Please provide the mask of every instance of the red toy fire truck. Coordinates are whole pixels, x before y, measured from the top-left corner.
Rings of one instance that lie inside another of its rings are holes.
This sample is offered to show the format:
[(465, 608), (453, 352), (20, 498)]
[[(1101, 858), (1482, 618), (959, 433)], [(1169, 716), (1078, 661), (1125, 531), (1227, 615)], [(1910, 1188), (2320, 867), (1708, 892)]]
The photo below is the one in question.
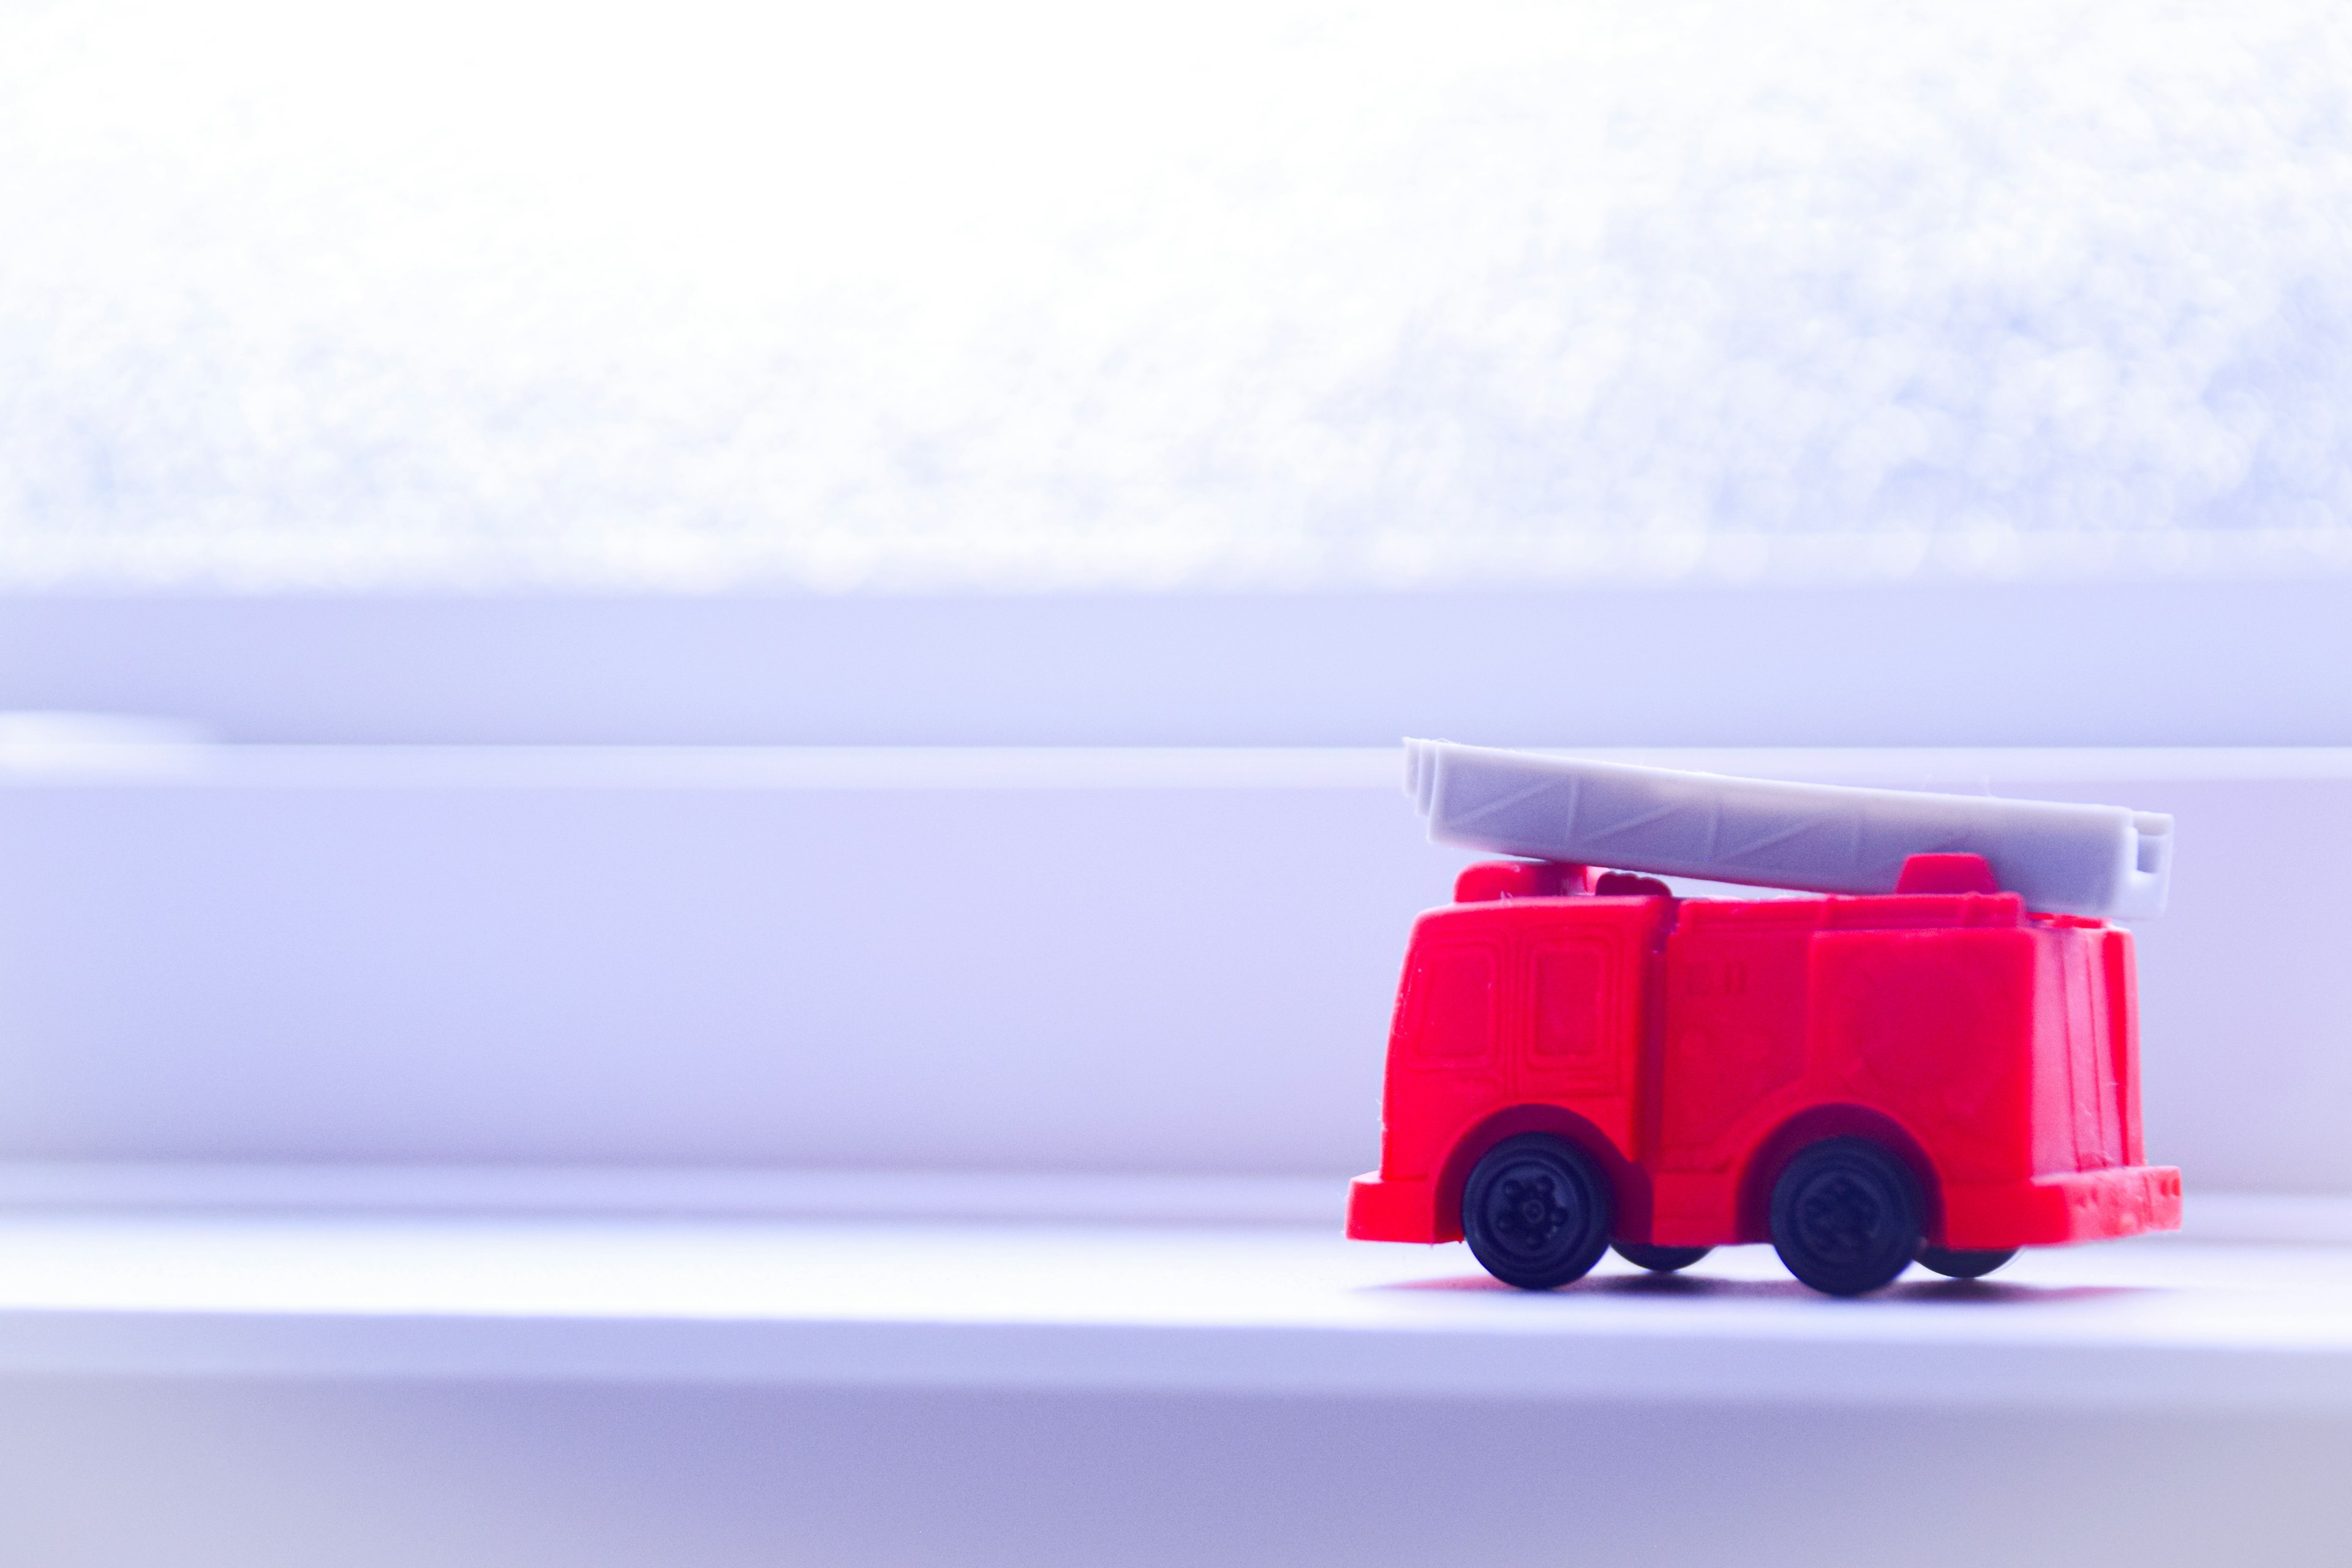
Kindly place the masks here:
[[(1720, 1245), (1769, 1240), (1796, 1278), (1826, 1293), (1858, 1294), (1887, 1284), (1913, 1261), (1956, 1279), (1985, 1275), (2021, 1248), (2178, 1228), (2179, 1173), (2143, 1163), (2132, 935), (2108, 921), (2160, 910), (2168, 879), (2171, 819), (2122, 808), (1772, 783), (1426, 742), (1408, 742), (1408, 788), (1429, 817), (1432, 838), (1526, 857), (1470, 866), (1449, 905), (1420, 916), (1412, 935), (1389, 1043), (1381, 1169), (1352, 1184), (1347, 1234), (1363, 1239), (1433, 1243), (1460, 1238), (1498, 1279), (1538, 1290), (1581, 1278), (1611, 1246), (1641, 1268), (1679, 1270)], [(1640, 872), (1797, 889), (1820, 897), (1683, 898)]]

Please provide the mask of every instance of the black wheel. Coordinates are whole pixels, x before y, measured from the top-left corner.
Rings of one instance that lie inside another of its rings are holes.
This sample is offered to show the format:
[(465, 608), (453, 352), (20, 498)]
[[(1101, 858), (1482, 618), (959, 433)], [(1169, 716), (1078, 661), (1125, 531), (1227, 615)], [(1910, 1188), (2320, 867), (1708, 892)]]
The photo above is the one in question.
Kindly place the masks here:
[(1921, 1266), (1936, 1273), (1956, 1279), (1972, 1279), (1981, 1278), (2004, 1265), (2017, 1255), (2018, 1248), (1990, 1250), (1952, 1250), (1929, 1246), (1920, 1248), (1916, 1260)]
[(1503, 1141), (1477, 1162), (1464, 1189), (1463, 1230), (1475, 1258), (1497, 1279), (1528, 1289), (1547, 1289), (1581, 1278), (1595, 1265), (1607, 1247), (1612, 1217), (1610, 1192), (1605, 1178), (1588, 1155), (1564, 1141), (1546, 1134), (1526, 1134)]
[(1689, 1267), (1706, 1258), (1713, 1248), (1706, 1247), (1669, 1247), (1622, 1241), (1612, 1242), (1612, 1247), (1622, 1258), (1639, 1268), (1659, 1273), (1672, 1273)]
[(1831, 1295), (1856, 1295), (1890, 1283), (1916, 1256), (1922, 1244), (1921, 1204), (1911, 1174), (1897, 1159), (1874, 1143), (1851, 1137), (1824, 1140), (1801, 1150), (1777, 1180), (1770, 1197), (1770, 1237), (1784, 1265), (1804, 1284)]

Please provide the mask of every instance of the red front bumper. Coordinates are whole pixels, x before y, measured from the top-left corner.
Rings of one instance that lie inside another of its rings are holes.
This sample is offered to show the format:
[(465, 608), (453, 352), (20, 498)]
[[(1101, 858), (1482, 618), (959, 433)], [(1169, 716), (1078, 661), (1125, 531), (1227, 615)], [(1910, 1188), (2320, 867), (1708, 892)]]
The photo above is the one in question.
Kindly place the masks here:
[(1427, 1179), (1389, 1181), (1373, 1173), (1356, 1177), (1350, 1184), (1345, 1233), (1351, 1239), (1433, 1243), (1460, 1238), (1458, 1217), (1452, 1226), (1440, 1226), (1434, 1212), (1433, 1183)]

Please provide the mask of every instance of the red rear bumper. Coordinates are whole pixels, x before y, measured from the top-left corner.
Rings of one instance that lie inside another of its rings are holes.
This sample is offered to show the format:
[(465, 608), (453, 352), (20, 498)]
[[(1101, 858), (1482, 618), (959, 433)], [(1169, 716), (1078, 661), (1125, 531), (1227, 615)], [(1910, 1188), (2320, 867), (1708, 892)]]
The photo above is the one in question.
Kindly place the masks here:
[(1997, 1249), (2023, 1245), (2055, 1245), (2179, 1229), (2181, 1222), (2181, 1183), (2177, 1167), (2136, 1166), (2043, 1177), (2027, 1183), (1948, 1186), (1944, 1192), (1946, 1246), (1957, 1249)]

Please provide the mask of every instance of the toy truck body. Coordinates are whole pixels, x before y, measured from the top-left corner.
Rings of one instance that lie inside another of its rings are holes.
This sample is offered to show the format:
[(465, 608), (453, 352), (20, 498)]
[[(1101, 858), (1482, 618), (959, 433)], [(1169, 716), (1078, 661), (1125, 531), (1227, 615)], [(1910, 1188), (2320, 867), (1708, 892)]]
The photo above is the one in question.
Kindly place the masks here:
[[(1771, 1240), (1805, 1282), (1840, 1294), (1877, 1288), (1916, 1258), (1952, 1275), (1981, 1274), (2016, 1249), (2178, 1227), (2179, 1173), (2144, 1162), (2132, 935), (2094, 915), (2037, 910), (2003, 884), (2000, 832), (1983, 842), (1933, 820), (1876, 851), (1885, 891), (1748, 900), (1676, 898), (1654, 879), (1559, 859), (1485, 862), (1462, 872), (1452, 905), (1423, 913), (1412, 930), (1389, 1041), (1381, 1168), (1352, 1186), (1347, 1232), (1359, 1238), (1434, 1243), (1464, 1237), (1499, 1278), (1538, 1289), (1581, 1275), (1608, 1245), (1649, 1268), (1679, 1268), (1716, 1245)], [(2124, 842), (2129, 874), (2106, 881), (2107, 900), (2161, 904), (2169, 822), (2127, 812), (2133, 836), (2164, 840), (2158, 853)], [(1555, 785), (1599, 767), (1449, 747), (1433, 760)], [(1838, 814), (1877, 810), (1890, 791), (1818, 792), (1800, 815), (1856, 864)], [(1637, 770), (1609, 769), (1625, 820), (1662, 821)], [(1749, 783), (1656, 772), (1679, 802)], [(1456, 841), (1485, 841), (1436, 800), (1432, 829)], [(1790, 821), (1756, 818), (1742, 844), (1788, 831)], [(1661, 868), (1654, 852), (1643, 868), (1704, 874), (1705, 858)], [(1958, 816), (2018, 805), (1958, 799)], [(1555, 821), (1537, 835), (1565, 842), (1580, 828)], [(1504, 788), (1507, 816), (1535, 796)], [(1906, 809), (1950, 797), (1895, 796)]]

